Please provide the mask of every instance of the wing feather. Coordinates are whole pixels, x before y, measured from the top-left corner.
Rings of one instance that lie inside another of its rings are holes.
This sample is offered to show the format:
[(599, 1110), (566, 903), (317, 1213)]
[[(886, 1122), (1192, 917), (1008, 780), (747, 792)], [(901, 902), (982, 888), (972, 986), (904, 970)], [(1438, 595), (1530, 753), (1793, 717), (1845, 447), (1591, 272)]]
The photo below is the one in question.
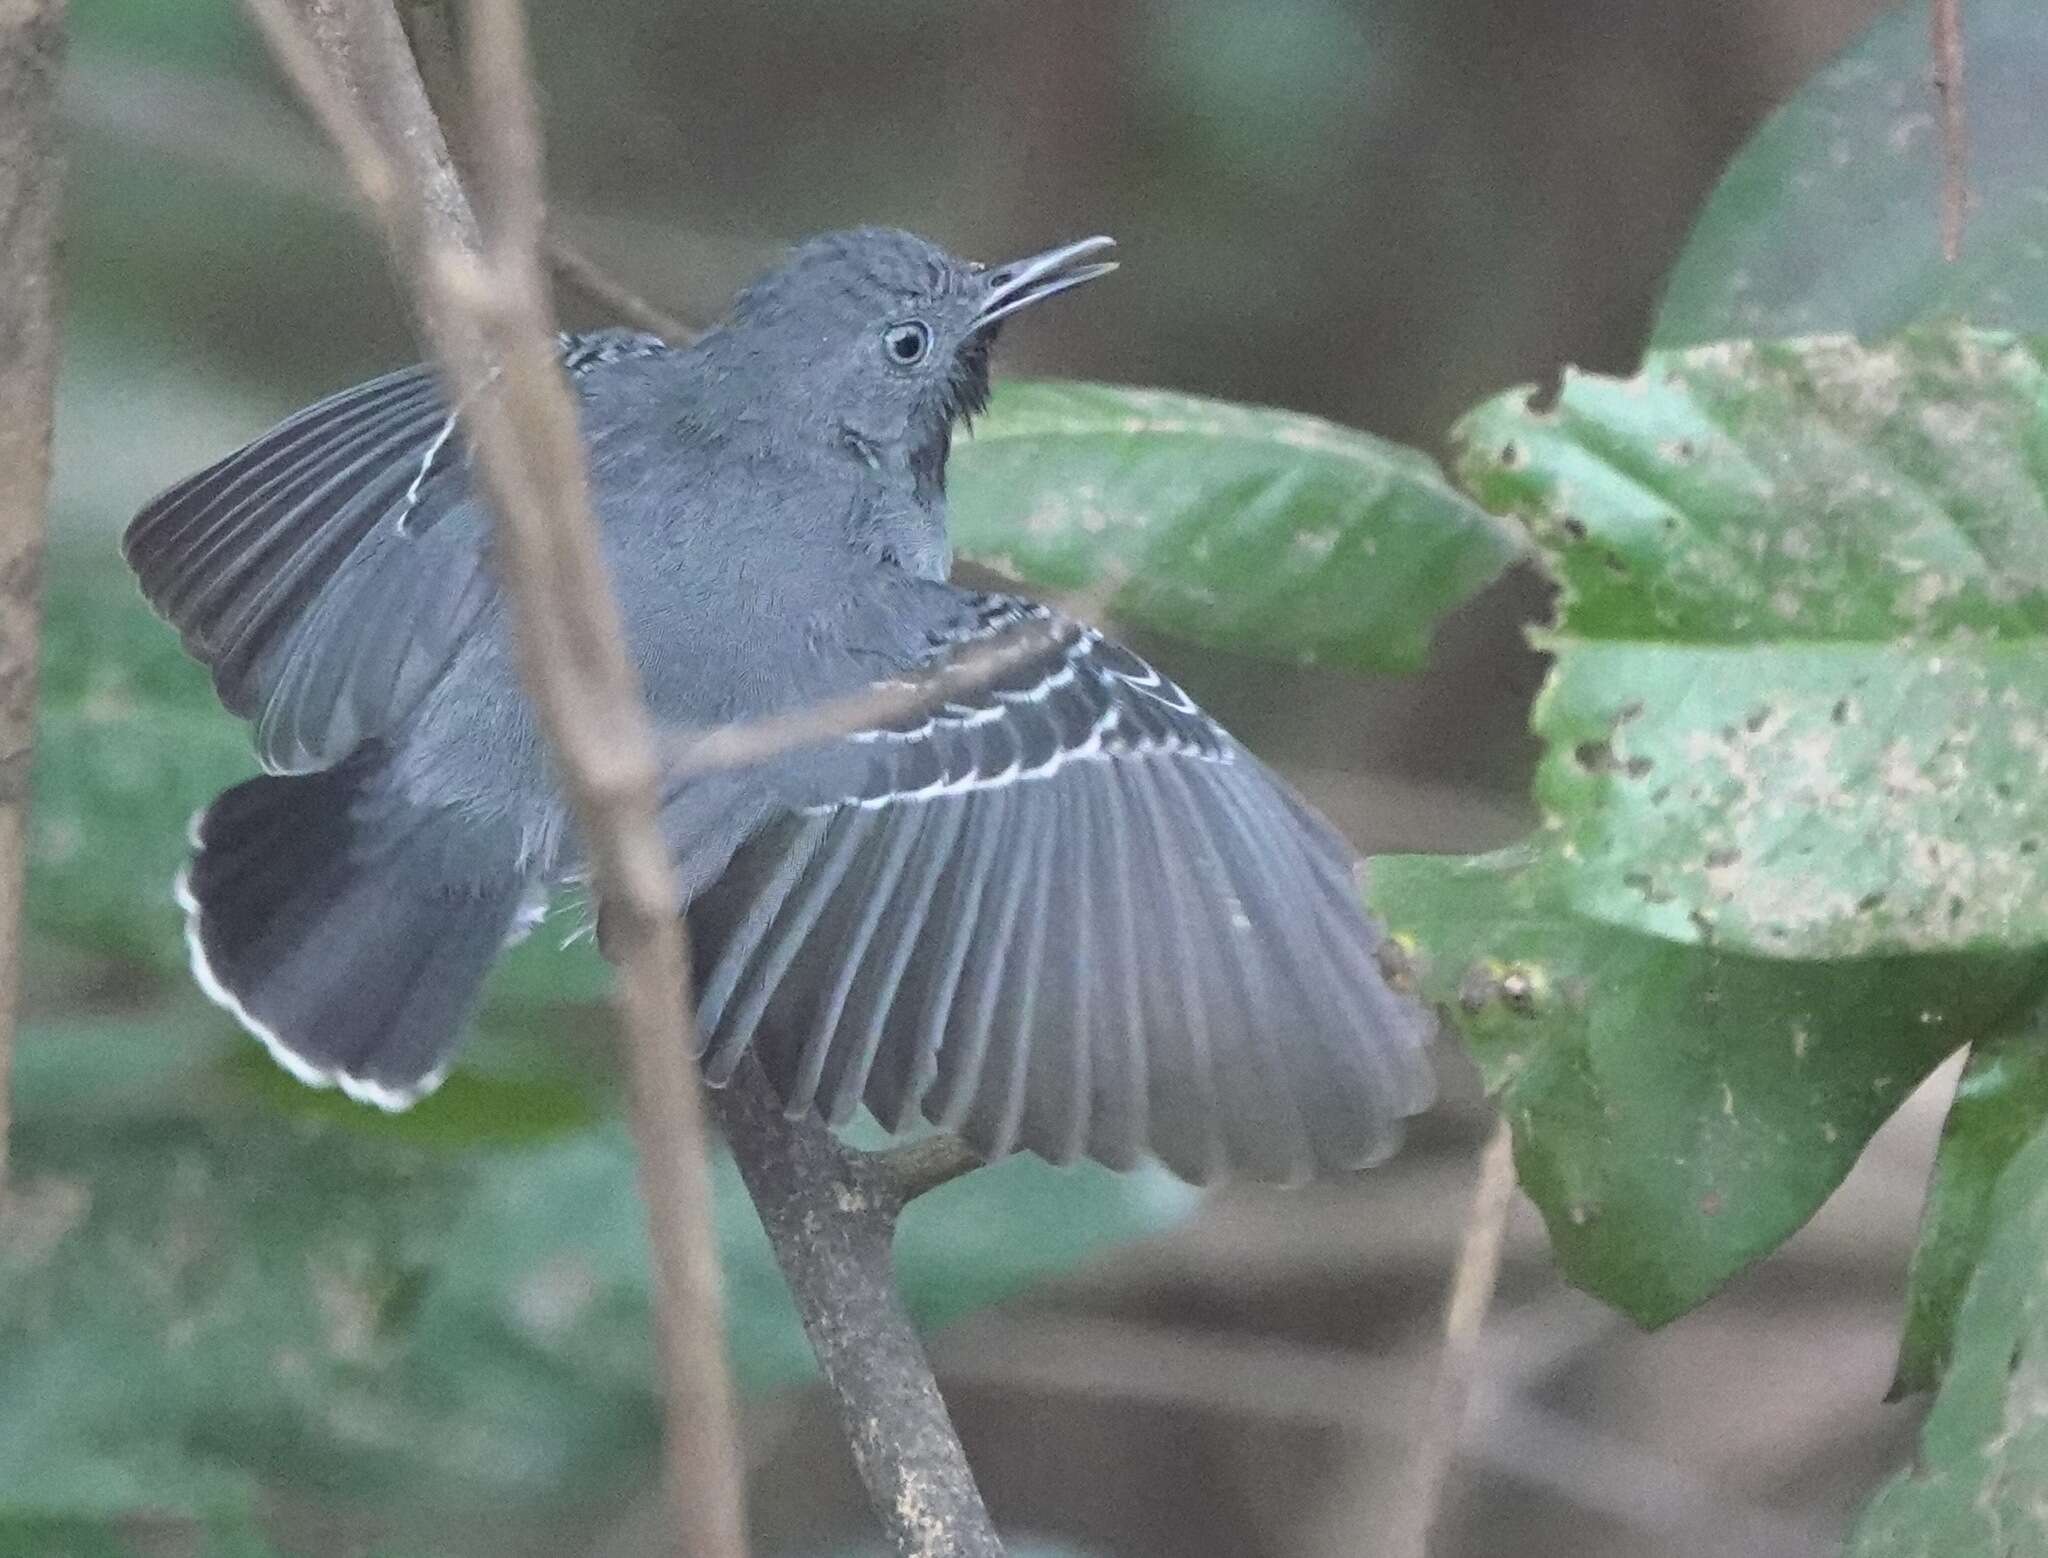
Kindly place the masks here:
[(1030, 808), (1013, 796), (1009, 800), (1003, 848), (995, 861), (995, 877), (975, 927), (974, 946), (953, 997), (945, 1033), (937, 1053), (936, 1075), (924, 1100), (925, 1117), (948, 1129), (964, 1120), (980, 1087), (1007, 960), (1014, 954), (1020, 929), (1029, 934), (1021, 913), (1030, 885), (1030, 868), (1050, 821), (1042, 811)]
[(1056, 815), (1040, 798), (1029, 852), (1020, 851), (1016, 866), (1025, 881), (1015, 931), (1007, 946), (993, 949), (984, 999), (987, 1012), (986, 1038), (976, 1058), (974, 1086), (962, 1088), (936, 1124), (964, 1135), (992, 1159), (1014, 1150), (1024, 1123), (1027, 1083), (1040, 1030), (1036, 1017), (1043, 988), (1043, 966), (1050, 938), (1048, 922), (1057, 844)]
[(870, 1070), (865, 1096), (868, 1107), (889, 1129), (901, 1129), (916, 1111), (936, 1077), (940, 1050), (957, 994), (965, 976), (983, 911), (996, 900), (990, 889), (999, 876), (999, 861), (1008, 841), (1010, 792), (996, 789), (973, 804), (947, 807), (961, 818), (961, 837), (941, 865), (942, 877), (922, 936), (907, 962), (903, 988), (890, 1015), (889, 1042), (883, 1043)]
[(1102, 930), (1095, 952), (1096, 982), (1093, 993), (1099, 1011), (1094, 1075), (1097, 1087), (1090, 1141), (1091, 1154), (1113, 1167), (1129, 1167), (1139, 1159), (1150, 1136), (1149, 1063), (1140, 981), (1129, 972), (1142, 966), (1139, 895), (1134, 880), (1130, 851), (1120, 846), (1125, 834), (1107, 776), (1090, 788), (1091, 804), (1102, 820), (1097, 864)]
[[(1373, 955), (1381, 934), (1355, 896), (1348, 850), (1318, 818), (1151, 666), (1095, 634), (1075, 628), (1027, 663), (927, 714), (851, 735), (834, 751), (780, 757), (771, 781), (813, 832), (811, 845), (778, 823), (740, 848), (731, 870), (690, 908), (692, 931), (710, 973), (703, 1000), (714, 1081), (752, 1044), (788, 1104), (845, 1119), (859, 1099), (892, 1129), (917, 1112), (992, 1156), (1020, 1147), (1059, 1162), (1084, 1154), (1123, 1167), (1148, 1152), (1195, 1181), (1228, 1171), (1283, 1182), (1380, 1158), (1429, 1097), (1425, 1014), (1387, 986)], [(1044, 609), (978, 597), (984, 633)], [(800, 867), (775, 862), (795, 848), (811, 849)]]
[[(847, 1035), (841, 1030), (848, 1002), (884, 921), (905, 916), (905, 905), (898, 903), (906, 869), (929, 821), (929, 813), (920, 809), (893, 820), (893, 825), (875, 828), (873, 841), (861, 852), (859, 872), (850, 872), (830, 901), (835, 912), (818, 926), (818, 940), (832, 948), (834, 968), (828, 979), (813, 982), (814, 996), (789, 1023), (794, 1037), (801, 1032), (803, 1042), (795, 1071), (784, 1096), (790, 1108), (810, 1108), (816, 1103), (829, 1056), (837, 1049), (846, 1065)], [(882, 948), (880, 957), (894, 957), (895, 947)]]
[(1214, 1050), (1219, 1095), (1233, 1101), (1224, 1118), (1232, 1162), (1252, 1164), (1251, 1172), (1263, 1181), (1292, 1182), (1308, 1178), (1315, 1158), (1296, 1093), (1296, 1078), (1287, 1051), (1304, 1037), (1274, 981), (1275, 950), (1270, 944), (1271, 920), (1257, 913), (1266, 891), (1257, 878), (1258, 860), (1246, 847), (1242, 816), (1223, 802), (1231, 776), (1213, 772), (1193, 779), (1180, 764), (1158, 763), (1152, 769), (1162, 790), (1171, 792), (1190, 853), (1200, 857), (1213, 902), (1206, 914), (1198, 907), (1187, 917), (1212, 929), (1218, 943), (1201, 967), (1205, 1000), (1219, 1034)]
[[(154, 607), (178, 628), (188, 651), (209, 667), (224, 705), (254, 722), (259, 753), (272, 771), (300, 772), (333, 765), (366, 740), (389, 733), (416, 705), (481, 618), (495, 590), (483, 562), (484, 529), (474, 500), (458, 426), (429, 371), (412, 367), (323, 399), (155, 499), (136, 516), (123, 537), (123, 551)], [(655, 338), (623, 331), (562, 338), (565, 365), (578, 377), (612, 361), (666, 350)]]
[(1122, 812), (1130, 833), (1132, 869), (1140, 892), (1153, 904), (1146, 950), (1136, 971), (1145, 999), (1151, 1149), (1176, 1173), (1198, 1185), (1214, 1180), (1222, 1157), (1208, 1012), (1196, 993), (1199, 976), (1179, 845), (1159, 810), (1153, 761), (1142, 758), (1116, 768)]
[(926, 945), (925, 927), (935, 904), (950, 881), (960, 837), (968, 819), (968, 807), (955, 806), (936, 809), (918, 836), (918, 858), (907, 866), (902, 888), (891, 896), (887, 922), (877, 926), (875, 954), (865, 959), (842, 1016), (840, 1038), (821, 1084), (827, 1118), (839, 1124), (849, 1119), (864, 1095), (897, 1002), (905, 995), (905, 974), (914, 956)]

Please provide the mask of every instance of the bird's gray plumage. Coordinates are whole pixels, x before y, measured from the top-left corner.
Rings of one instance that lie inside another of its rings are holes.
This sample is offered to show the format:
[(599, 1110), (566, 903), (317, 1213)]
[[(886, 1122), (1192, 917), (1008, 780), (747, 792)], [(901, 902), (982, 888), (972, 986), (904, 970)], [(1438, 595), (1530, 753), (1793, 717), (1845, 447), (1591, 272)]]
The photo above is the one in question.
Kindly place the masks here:
[[(1127, 650), (1032, 603), (948, 585), (943, 474), (954, 426), (985, 403), (992, 318), (1092, 274), (1097, 241), (991, 273), (905, 233), (867, 230), (815, 240), (738, 298), (728, 322), (688, 350), (625, 331), (563, 338), (564, 365), (578, 398), (601, 537), (651, 711), (664, 727), (699, 728), (765, 716), (929, 669), (1025, 619), (1055, 626), (1047, 649), (929, 714), (670, 786), (662, 812), (694, 938), (706, 1076), (717, 1084), (755, 1052), (790, 1107), (844, 1120), (863, 1103), (893, 1129), (922, 1114), (992, 1155), (1019, 1148), (1128, 1166), (1149, 1152), (1198, 1181), (1229, 1170), (1278, 1181), (1377, 1160), (1431, 1095), (1424, 1014), (1386, 985), (1343, 841), (1172, 683)], [(181, 890), (198, 976), (299, 1075), (398, 1107), (440, 1080), (488, 964), (553, 886), (581, 875), (581, 855), (523, 696), (458, 415), (417, 368), (331, 396), (155, 500), (130, 526), (124, 548), (148, 595), (212, 672), (224, 704), (252, 722), (267, 775), (231, 790), (201, 817)]]

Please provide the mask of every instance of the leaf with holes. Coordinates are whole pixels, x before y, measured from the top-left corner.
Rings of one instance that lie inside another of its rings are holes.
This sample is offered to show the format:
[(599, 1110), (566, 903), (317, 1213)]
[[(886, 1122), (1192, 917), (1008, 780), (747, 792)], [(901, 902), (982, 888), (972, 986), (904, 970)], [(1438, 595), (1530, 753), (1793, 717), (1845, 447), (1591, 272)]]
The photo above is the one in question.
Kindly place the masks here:
[(2048, 974), (2048, 547), (2048, 373), (2012, 336), (1941, 329), (1868, 350), (1842, 338), (1723, 346), (1654, 356), (1635, 379), (1571, 375), (1551, 408), (1509, 394), (1461, 423), (1459, 475), (1483, 502), (1523, 520), (1563, 591), (1558, 622), (1540, 638), (1556, 662), (1533, 719), (1545, 747), (1535, 787), (1546, 826), (1524, 849), (1470, 862), (1384, 861), (1375, 897), (1416, 948), (1428, 990), (1454, 1010), (1516, 1129), (1519, 1166), (1571, 1278), (1646, 1322), (1680, 1314), (1804, 1223), (1904, 1094), (1954, 1048), (2026, 1029)]
[(1617, 926), (1769, 957), (1828, 958), (1938, 951), (2002, 952), (2048, 946), (2048, 373), (2032, 350), (2009, 335), (1938, 329), (1868, 350), (1842, 339), (1728, 345), (1655, 356), (1633, 380), (1571, 375), (1552, 410), (1514, 394), (1484, 405), (1460, 426), (1460, 475), (1485, 503), (1523, 518), (1567, 593), (1560, 623), (1541, 640), (1557, 659), (1534, 720), (1545, 746), (1536, 795), (1572, 865), (1566, 892), (1575, 912)]
[(1153, 390), (1078, 383), (1010, 382), (999, 387), (987, 416), (954, 449), (949, 476), (951, 527), (958, 551), (1030, 586), (1085, 598), (1088, 609), (1214, 646), (1278, 658), (1390, 671), (1419, 670), (1437, 620), (1500, 574), (1522, 549), (1515, 534), (1451, 488), (1433, 462), (1416, 451), (1305, 415)]
[(1514, 1131), (1519, 1180), (1541, 1209), (1560, 1263), (1571, 1281), (1648, 1325), (1683, 1314), (1795, 1231), (1844, 1178), (1871, 1135), (1903, 1098), (1960, 1043), (2023, 1025), (2039, 994), (2040, 962), (2024, 956), (1895, 957), (1806, 962), (1737, 954), (1598, 922), (1574, 906), (1572, 861), (1541, 842), (1470, 860), (1399, 856), (1374, 863), (1374, 899), (1403, 943), (1415, 949), (1421, 993), (1450, 1011)]

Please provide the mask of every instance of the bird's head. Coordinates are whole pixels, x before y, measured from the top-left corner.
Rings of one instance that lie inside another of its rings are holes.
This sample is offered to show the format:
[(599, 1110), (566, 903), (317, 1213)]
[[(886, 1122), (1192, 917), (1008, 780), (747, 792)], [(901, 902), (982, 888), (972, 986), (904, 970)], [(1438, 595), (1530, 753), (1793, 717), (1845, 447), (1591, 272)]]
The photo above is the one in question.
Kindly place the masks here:
[(989, 354), (1000, 323), (1019, 309), (1111, 272), (1113, 240), (1094, 236), (1006, 264), (986, 266), (957, 258), (926, 239), (902, 230), (869, 228), (824, 235), (802, 244), (784, 264), (740, 293), (725, 331), (727, 350), (740, 353), (753, 373), (773, 376), (776, 394), (795, 397), (805, 423), (872, 464), (906, 462), (921, 484), (941, 485), (952, 424), (984, 408), (989, 394)]

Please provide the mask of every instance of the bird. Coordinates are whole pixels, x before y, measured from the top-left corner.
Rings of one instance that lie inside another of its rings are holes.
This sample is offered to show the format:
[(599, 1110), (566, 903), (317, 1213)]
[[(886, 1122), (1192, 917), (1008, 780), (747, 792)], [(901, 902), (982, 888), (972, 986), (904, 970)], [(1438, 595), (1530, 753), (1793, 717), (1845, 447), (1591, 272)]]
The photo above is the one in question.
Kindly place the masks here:
[[(1160, 671), (1105, 634), (1025, 597), (952, 584), (945, 477), (953, 440), (989, 403), (992, 345), (1011, 316), (1116, 270), (1110, 238), (1083, 238), (1005, 265), (974, 264), (902, 229), (862, 228), (808, 239), (735, 297), (724, 319), (688, 345), (621, 328), (558, 337), (587, 455), (591, 499), (634, 665), (656, 728), (702, 731), (941, 671), (1008, 634), (1042, 632), (1043, 644), (935, 707), (727, 770), (670, 777), (659, 810), (691, 945), (702, 1075), (721, 1087), (754, 1055), (788, 1113), (843, 1124), (864, 1107), (890, 1132), (936, 1125), (991, 1160), (1019, 1151), (1128, 1169), (1154, 1160), (1185, 1180), (1298, 1182), (1379, 1163), (1433, 1099), (1432, 1016), (1387, 973), (1387, 930), (1363, 905), (1355, 852), (1323, 818)], [(153, 499), (124, 531), (123, 551), (145, 594), (251, 731), (263, 773), (224, 791), (196, 817), (177, 891), (195, 981), (302, 1080), (398, 1111), (444, 1080), (493, 961), (586, 879), (589, 866), (518, 676), (505, 590), (492, 569), (490, 515), (453, 406), (429, 369), (414, 366), (330, 395)]]

